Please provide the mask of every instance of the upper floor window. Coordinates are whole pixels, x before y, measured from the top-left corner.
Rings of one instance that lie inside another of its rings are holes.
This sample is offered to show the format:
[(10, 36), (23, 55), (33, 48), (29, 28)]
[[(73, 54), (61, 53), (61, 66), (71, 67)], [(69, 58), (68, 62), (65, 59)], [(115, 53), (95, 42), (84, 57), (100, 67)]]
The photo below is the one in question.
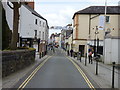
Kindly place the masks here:
[(41, 20), (40, 22), (40, 27), (41, 25)]
[(35, 38), (37, 38), (37, 30), (33, 30), (35, 31)]
[(37, 19), (35, 19), (35, 23), (37, 26)]
[(43, 23), (43, 28), (44, 26), (44, 21)]
[(39, 38), (41, 38), (41, 31), (39, 31)]

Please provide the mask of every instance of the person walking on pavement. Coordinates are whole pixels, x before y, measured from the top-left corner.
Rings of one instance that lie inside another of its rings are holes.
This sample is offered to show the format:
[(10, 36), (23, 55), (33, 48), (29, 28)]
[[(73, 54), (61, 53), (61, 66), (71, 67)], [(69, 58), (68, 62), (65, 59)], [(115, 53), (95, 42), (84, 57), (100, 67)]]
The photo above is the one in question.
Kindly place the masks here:
[(69, 50), (67, 50), (67, 54), (69, 57)]
[(70, 51), (71, 56), (72, 58), (73, 52), (72, 48)]
[(81, 62), (81, 52), (79, 50), (78, 54), (78, 58)]
[(92, 65), (92, 51), (90, 51), (88, 56), (89, 58), (89, 65), (91, 63)]

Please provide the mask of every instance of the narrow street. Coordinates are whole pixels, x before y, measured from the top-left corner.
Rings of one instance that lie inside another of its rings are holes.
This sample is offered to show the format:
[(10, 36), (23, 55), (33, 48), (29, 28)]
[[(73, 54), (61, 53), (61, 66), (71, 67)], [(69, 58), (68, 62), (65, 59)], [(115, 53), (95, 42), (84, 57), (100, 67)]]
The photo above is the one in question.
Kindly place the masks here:
[(50, 57), (49, 58), (45, 60), (45, 64), (44, 61), (40, 65), (41, 68), (38, 68), (38, 70), (36, 70), (35, 74), (32, 75), (22, 82), (20, 86), (18, 87), (21, 88), (89, 88), (93, 86), (91, 85), (92, 86), (88, 86), (90, 85), (88, 81), (89, 80), (85, 81), (85, 80), (79, 71), (71, 61), (66, 57), (64, 52), (62, 50), (56, 49), (54, 55), (53, 52), (49, 52)]

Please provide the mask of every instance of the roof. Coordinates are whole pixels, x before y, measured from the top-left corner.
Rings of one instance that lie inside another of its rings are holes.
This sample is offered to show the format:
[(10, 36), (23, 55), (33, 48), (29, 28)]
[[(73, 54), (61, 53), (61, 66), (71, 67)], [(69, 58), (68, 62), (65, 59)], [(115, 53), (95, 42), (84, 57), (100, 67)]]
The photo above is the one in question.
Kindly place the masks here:
[[(75, 15), (78, 14), (104, 14), (105, 12), (105, 6), (91, 6), (89, 7), (79, 11), (74, 14), (73, 18), (74, 20)], [(107, 6), (107, 14), (120, 14), (120, 6)]]
[[(46, 21), (47, 24), (48, 24), (47, 22), (48, 21), (44, 18), (39, 14), (32, 8), (29, 6), (25, 4), (22, 5), (27, 8), (32, 14)], [(47, 26), (50, 27), (48, 25)]]

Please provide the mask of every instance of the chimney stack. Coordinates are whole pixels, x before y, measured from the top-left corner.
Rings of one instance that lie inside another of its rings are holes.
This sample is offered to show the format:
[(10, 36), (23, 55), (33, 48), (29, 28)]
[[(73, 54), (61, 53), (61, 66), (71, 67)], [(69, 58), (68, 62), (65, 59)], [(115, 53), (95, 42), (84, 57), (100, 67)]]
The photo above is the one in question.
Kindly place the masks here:
[(34, 0), (33, 1), (27, 2), (27, 5), (31, 7), (33, 10), (34, 8)]

